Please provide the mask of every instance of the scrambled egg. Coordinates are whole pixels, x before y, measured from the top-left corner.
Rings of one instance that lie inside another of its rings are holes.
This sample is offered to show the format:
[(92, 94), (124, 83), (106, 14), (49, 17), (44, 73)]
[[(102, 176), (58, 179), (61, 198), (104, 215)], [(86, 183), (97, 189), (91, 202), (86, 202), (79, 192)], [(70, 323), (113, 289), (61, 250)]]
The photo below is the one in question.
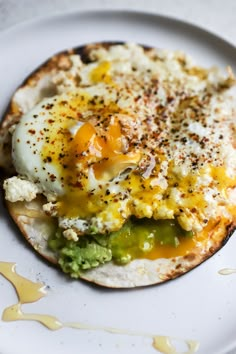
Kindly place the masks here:
[(206, 70), (195, 65), (189, 57), (182, 53), (153, 49), (145, 50), (140, 46), (132, 44), (110, 46), (110, 49), (100, 48), (90, 51), (91, 63), (83, 64), (78, 55), (70, 55), (71, 67), (66, 71), (60, 71), (52, 78), (57, 88), (57, 95), (43, 99), (24, 114), (13, 133), (13, 160), (18, 176), (5, 180), (6, 199), (13, 201), (34, 199), (37, 193), (43, 194), (47, 199), (44, 209), (47, 214), (57, 218), (66, 238), (77, 241), (79, 235), (87, 233), (107, 233), (120, 229), (129, 217), (163, 219), (177, 219), (183, 230), (199, 232), (206, 226), (209, 220), (224, 215), (230, 219), (230, 209), (235, 202), (228, 193), (235, 184), (236, 161), (232, 133), (234, 108), (231, 99), (225, 92), (234, 82), (230, 71), (228, 77), (224, 77), (215, 69)]

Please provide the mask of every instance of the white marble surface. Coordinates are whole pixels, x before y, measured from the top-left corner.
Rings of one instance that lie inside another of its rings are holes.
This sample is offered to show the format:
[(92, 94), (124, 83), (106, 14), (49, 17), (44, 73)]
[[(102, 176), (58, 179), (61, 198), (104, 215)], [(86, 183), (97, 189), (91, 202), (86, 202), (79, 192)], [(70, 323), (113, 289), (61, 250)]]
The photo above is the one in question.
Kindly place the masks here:
[(236, 0), (200, 0), (196, 1), (186, 0), (120, 0), (118, 1), (106, 0), (20, 0), (0, 0), (0, 31), (23, 21), (58, 13), (63, 13), (67, 11), (97, 9), (131, 9), (142, 10), (177, 17), (201, 26), (220, 35), (236, 45)]
[[(130, 9), (141, 10), (171, 16), (191, 22), (211, 31), (219, 35), (232, 43), (236, 46), (236, 0), (200, 0), (196, 1), (186, 0), (123, 0), (116, 1), (108, 0), (17, 0), (0, 0), (0, 31), (5, 30), (24, 21), (37, 18), (76, 10), (105, 9)], [(236, 354), (236, 350), (226, 354)]]

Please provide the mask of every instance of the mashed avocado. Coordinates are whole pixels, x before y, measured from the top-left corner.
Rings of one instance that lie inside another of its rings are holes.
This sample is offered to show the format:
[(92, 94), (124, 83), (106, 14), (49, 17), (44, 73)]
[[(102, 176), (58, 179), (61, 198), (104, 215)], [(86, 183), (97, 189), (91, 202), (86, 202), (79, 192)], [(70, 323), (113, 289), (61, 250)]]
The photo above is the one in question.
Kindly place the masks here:
[(118, 264), (128, 264), (132, 259), (143, 258), (147, 258), (155, 248), (166, 246), (177, 248), (184, 238), (188, 238), (193, 236), (192, 232), (184, 231), (175, 220), (157, 220), (144, 219), (140, 220), (136, 219), (130, 219), (119, 231), (113, 232), (108, 235), (104, 235), (98, 234), (81, 236), (77, 242), (65, 239), (62, 234), (62, 230), (58, 229), (54, 236), (50, 238), (48, 242), (49, 248), (56, 252), (58, 256), (58, 262), (64, 272), (69, 274), (75, 278), (79, 277), (81, 271), (96, 267), (112, 260)]
[(57, 253), (58, 257), (58, 262), (62, 269), (64, 273), (69, 273), (71, 277), (78, 278), (80, 274), (81, 270), (85, 270), (96, 267), (107, 262), (112, 260), (112, 253), (111, 249), (105, 246), (99, 244), (93, 237), (88, 235), (80, 237), (79, 242), (68, 240), (64, 238), (60, 229), (58, 229), (56, 233), (53, 237), (49, 239), (48, 244), (51, 249)]

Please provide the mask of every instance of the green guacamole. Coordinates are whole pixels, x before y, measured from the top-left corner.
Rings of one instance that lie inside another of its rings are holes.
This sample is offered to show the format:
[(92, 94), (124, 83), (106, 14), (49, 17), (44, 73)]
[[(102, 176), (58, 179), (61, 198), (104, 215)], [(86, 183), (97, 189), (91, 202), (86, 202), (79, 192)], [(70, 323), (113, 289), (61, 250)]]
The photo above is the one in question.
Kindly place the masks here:
[(96, 267), (107, 262), (112, 261), (118, 264), (128, 264), (132, 259), (143, 258), (147, 258), (148, 253), (157, 247), (161, 247), (165, 244), (175, 248), (180, 244), (182, 239), (188, 237), (193, 237), (192, 232), (188, 232), (182, 229), (176, 220), (162, 220), (144, 219), (140, 220), (136, 219), (130, 219), (119, 231), (113, 232), (107, 235), (95, 234), (81, 236), (77, 242), (65, 239), (62, 234), (62, 230), (58, 229), (56, 233), (48, 241), (49, 248), (56, 252), (59, 260), (59, 264), (64, 272), (69, 274), (75, 278), (79, 277), (81, 271)]

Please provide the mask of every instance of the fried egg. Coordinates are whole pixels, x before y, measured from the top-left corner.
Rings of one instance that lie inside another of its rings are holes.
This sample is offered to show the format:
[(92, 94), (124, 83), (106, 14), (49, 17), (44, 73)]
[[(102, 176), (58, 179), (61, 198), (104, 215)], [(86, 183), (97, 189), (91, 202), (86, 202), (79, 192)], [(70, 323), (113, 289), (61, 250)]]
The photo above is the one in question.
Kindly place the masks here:
[[(176, 219), (184, 230), (198, 232), (204, 228), (210, 219), (224, 215), (229, 219), (232, 206), (235, 202), (229, 192), (235, 184), (236, 159), (233, 144), (232, 130), (234, 110), (231, 98), (223, 92), (234, 83), (231, 73), (224, 78), (215, 68), (207, 70), (196, 66), (189, 57), (179, 52), (163, 51), (154, 49), (145, 51), (141, 46), (130, 44), (95, 49), (90, 52), (91, 63), (82, 63), (75, 54), (70, 56), (71, 64), (68, 70), (58, 72), (53, 78), (56, 94), (38, 101), (22, 116), (13, 133), (12, 153), (14, 165), (18, 174), (13, 184), (23, 180), (31, 183), (39, 192), (33, 194), (41, 193), (48, 199), (43, 210), (49, 215), (58, 218), (60, 227), (65, 230), (65, 237), (74, 237), (86, 233), (107, 233), (118, 230), (132, 215), (137, 218)], [(10, 200), (12, 184), (8, 179), (4, 184)], [(21, 90), (15, 99), (21, 101), (23, 96)]]

